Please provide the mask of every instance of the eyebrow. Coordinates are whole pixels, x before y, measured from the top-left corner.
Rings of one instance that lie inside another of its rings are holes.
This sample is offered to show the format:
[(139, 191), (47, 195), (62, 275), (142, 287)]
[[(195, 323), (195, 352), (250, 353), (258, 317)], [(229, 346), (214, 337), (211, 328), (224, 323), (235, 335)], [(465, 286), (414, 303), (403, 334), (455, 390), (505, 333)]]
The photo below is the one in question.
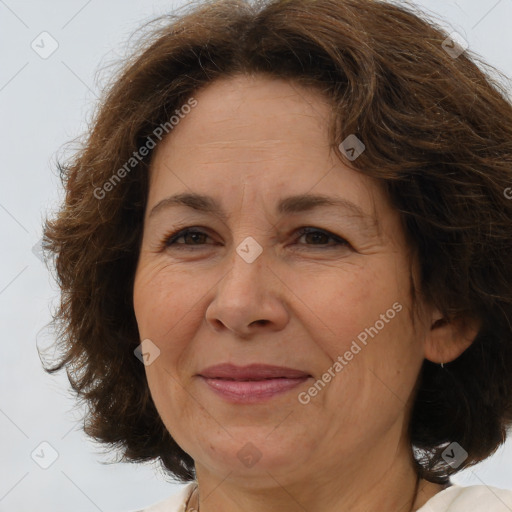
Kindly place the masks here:
[[(350, 212), (350, 215), (359, 218), (366, 224), (368, 229), (379, 230), (379, 224), (376, 218), (366, 213), (358, 206), (347, 199), (320, 194), (301, 194), (284, 198), (279, 201), (276, 211), (282, 215), (297, 213), (308, 211), (321, 207), (336, 207)], [(211, 196), (194, 193), (181, 193), (164, 198), (160, 201), (152, 208), (148, 218), (150, 218), (162, 211), (173, 207), (184, 206), (201, 212), (216, 215), (226, 222), (227, 216), (220, 204)]]

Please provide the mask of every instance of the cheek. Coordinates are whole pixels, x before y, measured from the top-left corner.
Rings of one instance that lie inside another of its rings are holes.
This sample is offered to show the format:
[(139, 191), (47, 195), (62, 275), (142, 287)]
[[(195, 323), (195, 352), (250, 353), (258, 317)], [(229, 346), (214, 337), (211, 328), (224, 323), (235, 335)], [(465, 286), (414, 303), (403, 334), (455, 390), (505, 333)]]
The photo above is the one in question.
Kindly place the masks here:
[[(301, 308), (304, 313), (303, 319), (309, 327), (312, 338), (322, 342), (324, 351), (333, 359), (349, 350), (351, 344), (359, 335), (362, 342), (372, 337), (367, 330), (374, 334), (374, 326), (377, 321), (378, 331), (387, 331), (392, 324), (397, 324), (397, 317), (402, 316), (405, 309), (403, 290), (395, 275), (386, 266), (386, 261), (381, 261), (379, 266), (372, 262), (372, 267), (350, 264), (331, 272), (322, 273), (306, 278), (295, 279), (294, 290), (300, 290)], [(398, 313), (392, 306), (396, 301), (402, 305), (402, 312)], [(385, 314), (385, 320), (389, 319), (389, 323), (382, 323), (381, 314)]]
[(193, 367), (194, 359), (192, 341), (196, 337), (197, 331), (204, 317), (202, 299), (206, 290), (210, 288), (203, 279), (195, 279), (167, 264), (149, 264), (140, 267), (136, 275), (134, 286), (134, 307), (141, 340), (148, 338), (159, 348), (159, 354), (152, 364), (145, 367), (146, 375), (150, 391), (156, 406), (162, 418), (171, 418), (186, 411), (189, 397), (184, 390), (188, 385), (188, 378), (197, 369)]
[(356, 425), (365, 420), (371, 410), (382, 419), (378, 420), (390, 424), (405, 407), (418, 376), (423, 358), (421, 346), (414, 333), (404, 299), (392, 303), (386, 301), (367, 306), (371, 313), (354, 320), (345, 328), (341, 316), (339, 321), (342, 334), (335, 343), (328, 347), (330, 359), (338, 362), (338, 370), (329, 393), (325, 395), (326, 403), (330, 404), (327, 409), (349, 415)]
[[(325, 395), (325, 400), (351, 401), (351, 397), (360, 397), (355, 401), (372, 403), (377, 406), (382, 393), (389, 394), (388, 389), (399, 390), (398, 395), (405, 401), (418, 373), (422, 360), (421, 343), (415, 337), (409, 312), (411, 307), (407, 274), (397, 272), (396, 262), (384, 258), (370, 268), (347, 267), (347, 271), (334, 273), (329, 276), (315, 278), (314, 284), (300, 283), (309, 308), (303, 308), (312, 320), (309, 324), (310, 335), (334, 364), (338, 361), (338, 365), (330, 369), (336, 376), (329, 385), (334, 393)], [(319, 370), (329, 372), (328, 367)], [(355, 410), (359, 410), (355, 402)]]
[(135, 277), (133, 298), (135, 314), (141, 340), (149, 338), (159, 349), (159, 354), (150, 365), (145, 366), (146, 376), (151, 396), (160, 415), (172, 436), (177, 427), (173, 418), (187, 416), (189, 396), (184, 390), (187, 385), (186, 377), (190, 372), (190, 341), (194, 339), (200, 312), (199, 302), (205, 291), (196, 283), (169, 265), (148, 263), (140, 266)]
[(134, 309), (141, 338), (149, 338), (160, 344), (169, 339), (179, 340), (173, 333), (181, 330), (190, 323), (190, 319), (198, 314), (201, 298), (204, 294), (204, 281), (189, 278), (182, 272), (174, 270), (168, 265), (148, 265), (137, 270), (134, 286)]

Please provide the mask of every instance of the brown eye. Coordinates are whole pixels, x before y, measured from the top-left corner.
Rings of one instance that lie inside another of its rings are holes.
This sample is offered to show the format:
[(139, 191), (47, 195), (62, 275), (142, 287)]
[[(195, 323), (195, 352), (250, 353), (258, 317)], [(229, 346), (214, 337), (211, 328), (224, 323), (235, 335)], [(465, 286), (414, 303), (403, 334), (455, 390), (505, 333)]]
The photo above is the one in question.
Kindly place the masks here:
[[(306, 245), (328, 245), (330, 247), (346, 246), (350, 244), (345, 240), (333, 234), (323, 230), (317, 228), (307, 227), (305, 228), (301, 228), (298, 233), (300, 238), (304, 237), (307, 242)], [(335, 243), (328, 244), (328, 240), (331, 240)]]
[[(196, 229), (186, 228), (170, 234), (166, 235), (162, 241), (163, 247), (180, 246), (198, 246), (206, 244), (205, 240), (209, 236), (204, 232)], [(177, 241), (181, 239), (185, 240), (182, 243)]]

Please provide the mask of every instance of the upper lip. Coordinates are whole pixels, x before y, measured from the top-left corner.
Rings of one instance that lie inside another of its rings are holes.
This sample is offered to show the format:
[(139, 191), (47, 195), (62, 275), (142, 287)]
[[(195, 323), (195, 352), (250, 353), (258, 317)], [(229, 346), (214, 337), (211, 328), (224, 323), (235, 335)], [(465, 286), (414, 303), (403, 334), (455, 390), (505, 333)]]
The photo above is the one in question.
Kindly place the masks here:
[(206, 368), (199, 373), (199, 375), (208, 378), (216, 378), (238, 380), (257, 380), (273, 378), (300, 378), (312, 376), (306, 372), (296, 369), (272, 365), (260, 364), (256, 363), (245, 366), (239, 366), (229, 363), (222, 363)]

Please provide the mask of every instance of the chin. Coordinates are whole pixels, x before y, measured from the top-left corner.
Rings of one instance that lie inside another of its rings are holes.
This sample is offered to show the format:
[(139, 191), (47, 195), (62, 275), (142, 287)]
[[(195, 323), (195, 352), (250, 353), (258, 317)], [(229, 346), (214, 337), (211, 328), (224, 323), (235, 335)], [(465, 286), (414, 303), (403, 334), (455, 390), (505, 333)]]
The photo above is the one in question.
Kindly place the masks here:
[(279, 475), (283, 478), (298, 466), (299, 462), (297, 458), (298, 453), (304, 455), (303, 447), (297, 443), (291, 443), (290, 437), (282, 439), (271, 439), (275, 432), (269, 435), (273, 429), (267, 426), (259, 428), (240, 428), (238, 433), (232, 429), (228, 429), (231, 435), (226, 438), (223, 431), (222, 440), (209, 439), (205, 441), (200, 454), (198, 449), (202, 443), (195, 443), (193, 452), (191, 456), (197, 461), (204, 461), (204, 465), (219, 474), (226, 475), (231, 473), (229, 479), (237, 479), (254, 488), (269, 484), (269, 479), (275, 484), (270, 475)]

